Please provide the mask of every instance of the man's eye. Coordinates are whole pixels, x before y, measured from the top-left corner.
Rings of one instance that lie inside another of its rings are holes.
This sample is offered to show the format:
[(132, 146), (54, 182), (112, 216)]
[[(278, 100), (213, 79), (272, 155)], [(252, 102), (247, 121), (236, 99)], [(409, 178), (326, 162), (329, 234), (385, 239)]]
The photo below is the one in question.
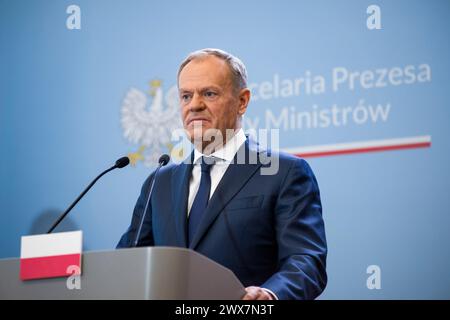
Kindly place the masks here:
[(205, 94), (206, 97), (211, 98), (217, 96), (217, 95), (216, 93), (211, 91), (207, 91)]
[(189, 100), (190, 96), (191, 95), (185, 94), (184, 93), (181, 97), (182, 100), (185, 101)]

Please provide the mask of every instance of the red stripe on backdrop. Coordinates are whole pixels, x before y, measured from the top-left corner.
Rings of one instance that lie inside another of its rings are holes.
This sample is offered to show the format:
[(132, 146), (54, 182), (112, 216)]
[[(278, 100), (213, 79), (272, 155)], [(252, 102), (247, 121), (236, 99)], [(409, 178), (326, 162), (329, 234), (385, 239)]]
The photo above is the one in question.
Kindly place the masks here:
[(81, 254), (68, 254), (70, 255), (49, 256), (45, 257), (27, 258), (20, 260), (20, 278), (23, 280), (27, 280), (44, 278), (61, 277), (72, 275), (69, 273), (67, 273), (67, 268), (72, 265), (80, 267), (81, 265)]
[(304, 158), (308, 158), (317, 157), (339, 155), (360, 153), (375, 152), (395, 150), (405, 149), (422, 148), (430, 147), (432, 142), (420, 142), (422, 143), (405, 144), (399, 145), (383, 146), (365, 147), (349, 149), (336, 150), (311, 152), (299, 153), (295, 153), (296, 156)]

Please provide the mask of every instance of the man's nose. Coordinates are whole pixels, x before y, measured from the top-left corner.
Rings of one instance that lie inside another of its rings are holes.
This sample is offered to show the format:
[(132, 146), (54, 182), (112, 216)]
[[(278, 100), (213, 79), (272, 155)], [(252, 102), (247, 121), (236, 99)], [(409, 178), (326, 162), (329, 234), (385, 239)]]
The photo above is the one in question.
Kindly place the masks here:
[(192, 112), (200, 111), (206, 108), (206, 106), (202, 98), (202, 96), (196, 93), (192, 96), (192, 98), (189, 105), (189, 110)]

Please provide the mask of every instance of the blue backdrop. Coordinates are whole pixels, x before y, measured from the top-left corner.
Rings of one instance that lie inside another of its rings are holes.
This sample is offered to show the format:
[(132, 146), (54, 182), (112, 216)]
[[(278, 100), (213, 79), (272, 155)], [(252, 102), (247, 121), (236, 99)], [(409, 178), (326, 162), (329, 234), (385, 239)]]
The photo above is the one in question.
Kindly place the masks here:
[[(245, 129), (280, 128), (280, 148), (306, 156), (317, 176), (321, 190), (329, 251), (328, 262), (329, 283), (321, 299), (450, 298), (450, 218), (449, 213), (450, 111), (450, 40), (450, 1), (221, 1), (0, 1), (0, 133), (1, 145), (0, 170), (0, 258), (19, 256), (21, 235), (44, 232), (54, 218), (68, 206), (89, 181), (121, 155), (136, 152), (142, 144), (131, 141), (125, 134), (123, 107), (137, 104), (126, 98), (133, 87), (151, 104), (157, 90), (166, 95), (175, 84), (178, 64), (191, 51), (206, 47), (218, 47), (237, 55), (247, 65), (253, 97), (245, 119)], [(84, 230), (84, 250), (112, 249), (127, 227), (142, 183), (151, 171), (152, 147), (147, 147), (136, 165), (105, 176), (79, 204), (58, 230)], [(373, 265), (380, 267), (380, 288), (371, 290), (367, 283), (367, 268)], [(371, 5), (377, 5), (377, 10), (367, 9)], [(165, 109), (169, 100), (163, 99)]]

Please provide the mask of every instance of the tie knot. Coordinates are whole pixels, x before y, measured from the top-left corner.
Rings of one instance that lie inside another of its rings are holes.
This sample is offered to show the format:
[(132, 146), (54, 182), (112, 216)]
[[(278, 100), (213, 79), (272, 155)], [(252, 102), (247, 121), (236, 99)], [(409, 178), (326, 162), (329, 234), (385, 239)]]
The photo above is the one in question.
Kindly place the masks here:
[(204, 172), (209, 173), (212, 166), (214, 165), (215, 159), (211, 157), (207, 157), (203, 156), (200, 161), (201, 167), (201, 172)]

